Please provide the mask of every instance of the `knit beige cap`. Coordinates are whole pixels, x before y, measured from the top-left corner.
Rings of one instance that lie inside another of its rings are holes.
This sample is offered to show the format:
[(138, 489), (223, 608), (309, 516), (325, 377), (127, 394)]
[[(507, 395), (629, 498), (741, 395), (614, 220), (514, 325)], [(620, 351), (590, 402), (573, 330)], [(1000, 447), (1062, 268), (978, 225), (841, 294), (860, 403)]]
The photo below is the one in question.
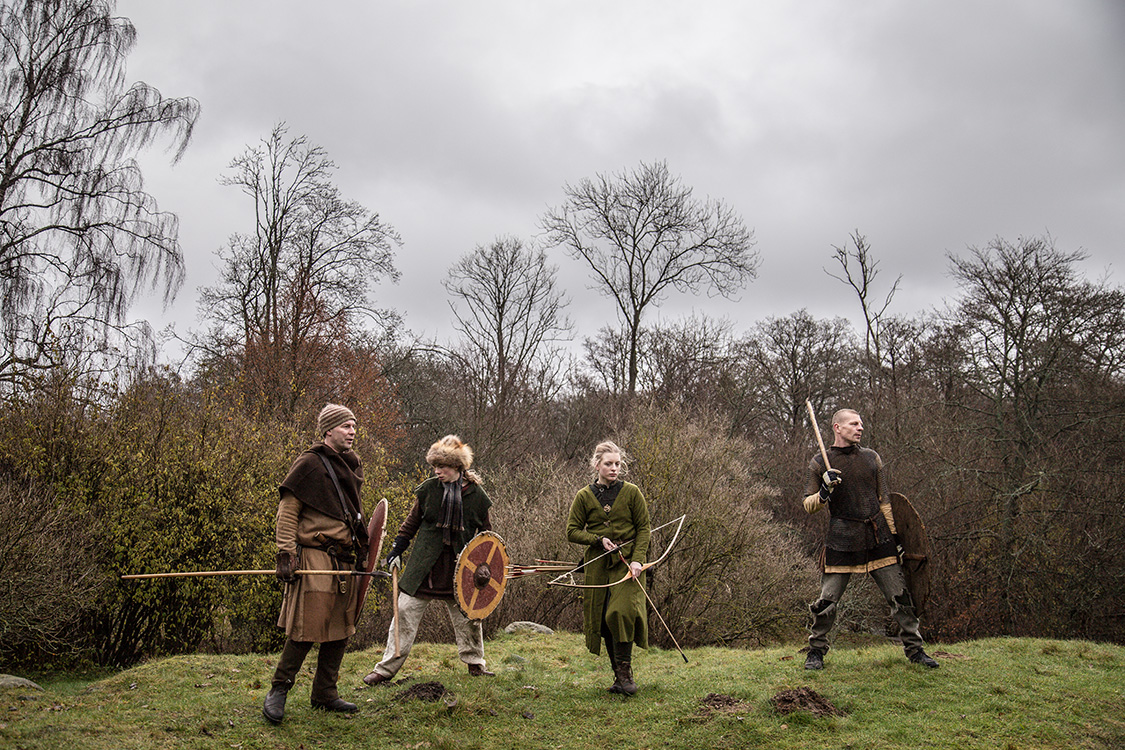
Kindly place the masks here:
[(330, 430), (343, 424), (349, 420), (356, 420), (355, 415), (351, 410), (344, 406), (337, 404), (328, 403), (323, 407), (318, 416), (317, 423), (317, 427), (318, 435), (322, 437)]

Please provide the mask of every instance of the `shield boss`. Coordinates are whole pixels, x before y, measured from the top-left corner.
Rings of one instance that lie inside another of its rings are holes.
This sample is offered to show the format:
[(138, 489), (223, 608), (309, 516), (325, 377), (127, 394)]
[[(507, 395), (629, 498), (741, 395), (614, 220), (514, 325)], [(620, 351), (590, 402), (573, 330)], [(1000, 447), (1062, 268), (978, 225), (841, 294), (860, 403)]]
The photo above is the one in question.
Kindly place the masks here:
[(460, 609), (472, 621), (482, 620), (494, 611), (503, 596), (506, 584), (506, 570), (509, 560), (503, 540), (496, 533), (485, 531), (477, 534), (466, 546), (460, 554), (454, 578), (455, 594)]

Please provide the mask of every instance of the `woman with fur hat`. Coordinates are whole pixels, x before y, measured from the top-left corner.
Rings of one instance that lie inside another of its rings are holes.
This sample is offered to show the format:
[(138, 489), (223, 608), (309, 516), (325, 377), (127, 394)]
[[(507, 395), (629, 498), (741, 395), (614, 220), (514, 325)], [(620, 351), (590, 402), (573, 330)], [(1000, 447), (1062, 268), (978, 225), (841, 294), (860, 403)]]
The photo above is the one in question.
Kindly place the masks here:
[(583, 589), (584, 630), (588, 651), (599, 655), (603, 638), (615, 679), (608, 691), (631, 696), (638, 691), (630, 668), (633, 643), (647, 649), (647, 621), (643, 566), (646, 561), (651, 531), (649, 514), (643, 494), (636, 485), (620, 480), (627, 472), (627, 456), (614, 442), (606, 441), (597, 446), (591, 459), (592, 482), (578, 492), (571, 507), (567, 528), (569, 542), (586, 545), (584, 568), (586, 584), (606, 584), (628, 578), (634, 579), (612, 587)]
[(473, 454), (471, 448), (456, 435), (448, 435), (431, 445), (425, 459), (435, 474), (415, 489), (415, 503), (399, 530), (386, 562), (389, 569), (402, 567), (402, 556), (413, 540), (417, 541), (401, 576), (398, 603), (398, 653), (396, 657), (395, 620), (391, 622), (384, 657), (363, 680), (368, 686), (390, 681), (405, 662), (416, 636), (419, 624), (431, 600), (439, 600), (445, 605), (454, 631), (460, 657), (472, 676), (494, 675), (485, 668), (482, 624), (468, 620), (456, 605), (454, 589), (454, 575), (460, 550), (480, 531), (491, 530), (489, 511), (491, 502), (483, 488), (480, 476), (471, 469)]

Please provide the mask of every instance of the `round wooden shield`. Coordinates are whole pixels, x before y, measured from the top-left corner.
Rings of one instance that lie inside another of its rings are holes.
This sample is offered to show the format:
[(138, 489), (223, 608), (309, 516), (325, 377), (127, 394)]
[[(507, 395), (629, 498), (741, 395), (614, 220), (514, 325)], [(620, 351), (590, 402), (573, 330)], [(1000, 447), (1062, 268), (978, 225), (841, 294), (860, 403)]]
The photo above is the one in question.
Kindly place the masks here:
[(902, 563), (917, 615), (923, 614), (930, 592), (930, 553), (928, 536), (924, 524), (908, 499), (900, 493), (891, 493), (890, 498), (897, 533), (904, 550)]
[(471, 620), (477, 621), (483, 619), (493, 612), (501, 600), (506, 586), (506, 570), (509, 560), (503, 540), (496, 533), (485, 531), (477, 534), (465, 547), (459, 557), (454, 579), (456, 599), (461, 610)]
[[(382, 543), (385, 533), (388, 510), (388, 501), (384, 498), (377, 503), (373, 511), (368, 525), (369, 545), (365, 565), (366, 572), (371, 573), (380, 560)], [(358, 599), (357, 614), (361, 612), (372, 576), (358, 576)]]

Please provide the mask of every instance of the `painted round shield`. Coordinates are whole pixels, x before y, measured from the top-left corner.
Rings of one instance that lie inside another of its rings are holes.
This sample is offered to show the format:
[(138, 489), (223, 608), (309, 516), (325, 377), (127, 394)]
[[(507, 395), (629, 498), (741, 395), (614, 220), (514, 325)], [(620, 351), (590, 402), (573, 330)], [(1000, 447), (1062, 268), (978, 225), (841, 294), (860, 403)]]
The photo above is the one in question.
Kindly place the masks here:
[(484, 531), (477, 534), (465, 547), (459, 557), (454, 579), (455, 594), (460, 609), (470, 620), (479, 621), (491, 614), (502, 599), (506, 584), (506, 570), (509, 560), (503, 540), (496, 534), (490, 531)]
[[(388, 510), (388, 501), (384, 498), (377, 503), (372, 513), (368, 527), (369, 545), (365, 565), (366, 572), (371, 573), (380, 560), (382, 543), (385, 533)], [(358, 592), (358, 600), (357, 613), (361, 612), (372, 576), (359, 576), (357, 588)]]

